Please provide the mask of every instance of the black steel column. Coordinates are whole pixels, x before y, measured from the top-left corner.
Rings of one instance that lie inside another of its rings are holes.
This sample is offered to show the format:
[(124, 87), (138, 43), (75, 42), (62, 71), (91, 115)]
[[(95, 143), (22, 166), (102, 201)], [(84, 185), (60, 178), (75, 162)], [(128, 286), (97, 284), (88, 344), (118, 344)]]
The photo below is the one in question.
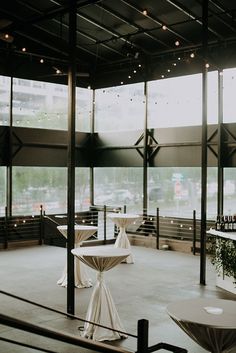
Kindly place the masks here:
[(75, 202), (75, 129), (76, 87), (76, 51), (75, 53), (76, 45), (76, 0), (70, 0), (69, 7), (69, 50), (68, 85), (68, 179), (67, 202), (67, 217), (68, 215), (67, 224), (68, 227), (67, 232), (67, 270), (68, 274), (67, 279), (67, 312), (74, 315), (74, 303), (75, 299), (74, 288), (74, 257), (71, 252), (74, 247), (74, 224)]
[(6, 199), (7, 213), (7, 217), (8, 217), (12, 216), (12, 145), (13, 141), (12, 136), (13, 116), (13, 79), (11, 76), (10, 87), (10, 112), (9, 110), (10, 115), (9, 128), (8, 148), (8, 156), (7, 175), (7, 182), (6, 189), (7, 187)]
[(200, 247), (200, 284), (205, 285), (206, 273), (206, 224), (207, 202), (207, 76), (208, 68), (206, 67), (207, 59), (208, 33), (208, 0), (203, 0), (202, 7), (202, 15), (203, 31), (202, 35), (203, 53), (203, 61), (202, 84), (202, 149), (201, 172), (201, 188), (202, 186), (201, 195), (201, 232), (200, 236), (201, 240)]
[(145, 108), (144, 127), (144, 136), (143, 140), (144, 144), (143, 155), (143, 214), (147, 214), (147, 206), (148, 202), (147, 197), (147, 187), (148, 173), (147, 166), (148, 162), (147, 149), (148, 140), (147, 121), (147, 103), (148, 105), (147, 98), (147, 83), (145, 80), (144, 84), (144, 88), (145, 104)]
[[(94, 142), (95, 119), (95, 90), (93, 90), (92, 105), (91, 111), (92, 111), (90, 130), (91, 134), (91, 145), (93, 150)], [(93, 206), (94, 205), (94, 166), (90, 167), (90, 202)], [(91, 159), (92, 161), (92, 158)]]
[(223, 174), (223, 169), (222, 165), (223, 159), (223, 152), (222, 147), (223, 149), (222, 138), (222, 134), (223, 112), (223, 73), (222, 71), (218, 71), (218, 178), (217, 209), (217, 214), (219, 215), (223, 215), (223, 204), (224, 196), (223, 181), (224, 183)]

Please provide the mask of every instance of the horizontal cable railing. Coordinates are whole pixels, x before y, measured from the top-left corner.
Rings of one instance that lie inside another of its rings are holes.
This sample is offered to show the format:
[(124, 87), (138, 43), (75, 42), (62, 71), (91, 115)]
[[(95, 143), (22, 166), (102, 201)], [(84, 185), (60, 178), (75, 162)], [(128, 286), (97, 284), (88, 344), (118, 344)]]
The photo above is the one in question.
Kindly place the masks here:
[[(67, 225), (67, 214), (58, 214), (46, 215), (43, 210), (43, 206), (40, 206), (39, 214), (30, 216), (18, 216), (4, 217), (0, 218), (0, 247), (4, 248), (8, 248), (9, 244), (29, 240), (37, 240), (39, 244), (44, 244), (66, 247), (66, 240), (56, 227), (59, 225)], [(140, 217), (127, 227), (127, 233), (144, 236), (152, 236), (156, 237), (156, 248), (159, 249), (159, 238), (192, 241), (193, 254), (196, 250), (196, 243), (200, 241), (200, 233), (201, 221), (196, 218), (196, 211), (193, 210), (192, 218), (166, 216), (161, 214), (158, 207), (156, 211), (151, 213), (147, 210), (142, 210), (142, 212), (131, 212), (138, 214)], [(106, 216), (110, 213), (117, 213), (119, 212), (126, 213), (127, 209), (125, 205), (123, 207), (92, 205), (88, 211), (75, 212), (75, 224), (90, 225), (98, 226), (98, 229), (87, 241), (97, 240), (105, 244), (114, 242), (120, 229)], [(207, 221), (207, 228), (214, 227), (214, 221)]]
[[(0, 313), (0, 323), (7, 326), (49, 338), (69, 344), (72, 344), (81, 347), (91, 349), (97, 352), (110, 353), (132, 353), (132, 351), (122, 347), (118, 347), (86, 338), (78, 337), (58, 331), (47, 328), (5, 315)], [(137, 328), (138, 334), (136, 335), (118, 330), (90, 321), (81, 318), (74, 315), (57, 310), (10, 293), (0, 290), (0, 293), (10, 297), (45, 309), (65, 316), (69, 318), (92, 324), (109, 330), (124, 334), (137, 339), (137, 349), (136, 353), (145, 353), (154, 352), (161, 349), (164, 349), (168, 351), (179, 353), (187, 353), (186, 349), (166, 343), (159, 343), (149, 347), (148, 342), (149, 333), (148, 320), (143, 319), (138, 321)], [(49, 353), (56, 353), (46, 349), (26, 344), (12, 340), (0, 337), (0, 339), (13, 344), (19, 344), (19, 345)]]

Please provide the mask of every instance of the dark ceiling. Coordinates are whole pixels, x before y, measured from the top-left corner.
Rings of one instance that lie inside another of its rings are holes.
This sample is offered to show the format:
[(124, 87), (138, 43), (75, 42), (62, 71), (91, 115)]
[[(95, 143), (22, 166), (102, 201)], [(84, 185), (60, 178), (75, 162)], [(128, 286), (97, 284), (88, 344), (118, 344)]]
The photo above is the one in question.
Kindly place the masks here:
[[(198, 0), (79, 0), (77, 4), (77, 42), (76, 49), (78, 82), (79, 86), (103, 87), (155, 79), (192, 73), (201, 72), (204, 62), (209, 62), (209, 70), (213, 70), (236, 66), (236, 0), (208, 0), (208, 44), (207, 57), (204, 57), (202, 48), (203, 36), (202, 1)], [(55, 0), (1, 0), (0, 5), (0, 74), (61, 83), (67, 83), (68, 58), (68, 17), (69, 1)], [(56, 73), (57, 68), (60, 72)]]

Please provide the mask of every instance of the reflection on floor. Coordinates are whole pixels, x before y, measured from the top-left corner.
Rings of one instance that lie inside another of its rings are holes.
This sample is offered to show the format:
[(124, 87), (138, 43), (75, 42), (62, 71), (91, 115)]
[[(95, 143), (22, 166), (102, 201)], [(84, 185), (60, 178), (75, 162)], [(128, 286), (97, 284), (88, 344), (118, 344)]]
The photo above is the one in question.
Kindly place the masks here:
[[(236, 300), (236, 296), (220, 289), (215, 286), (215, 274), (211, 264), (207, 264), (206, 286), (199, 286), (199, 256), (178, 252), (157, 250), (148, 248), (133, 246), (132, 249), (135, 260), (134, 264), (121, 264), (106, 273), (106, 282), (110, 289), (121, 319), (127, 331), (133, 334), (137, 334), (137, 322), (140, 318), (149, 320), (149, 346), (161, 342), (165, 342), (183, 347), (192, 353), (202, 353), (206, 352), (189, 338), (169, 317), (166, 312), (166, 307), (169, 303), (187, 298), (208, 297), (213, 297)], [(0, 251), (0, 267), (1, 289), (14, 294), (47, 306), (66, 312), (67, 301), (66, 297), (67, 293), (66, 289), (61, 287), (56, 284), (63, 268), (66, 256), (66, 249), (52, 246), (36, 246), (28, 248)], [(83, 323), (16, 300), (1, 294), (0, 299), (0, 312), (30, 322), (75, 335), (79, 335), (78, 327), (83, 325)], [(23, 332), (0, 325), (0, 337), (9, 338), (31, 344), (44, 347), (56, 352), (69, 353), (78, 353), (78, 348)], [(87, 307), (93, 288), (85, 288), (83, 289), (75, 289), (76, 303), (76, 315), (85, 319)], [(0, 353), (19, 353), (38, 352), (35, 350), (21, 347), (0, 341)], [(110, 343), (110, 344), (123, 346), (132, 351), (137, 350), (136, 341), (133, 337)], [(95, 272), (90, 270), (91, 276), (95, 283)], [(79, 349), (79, 352), (91, 352), (85, 349)]]

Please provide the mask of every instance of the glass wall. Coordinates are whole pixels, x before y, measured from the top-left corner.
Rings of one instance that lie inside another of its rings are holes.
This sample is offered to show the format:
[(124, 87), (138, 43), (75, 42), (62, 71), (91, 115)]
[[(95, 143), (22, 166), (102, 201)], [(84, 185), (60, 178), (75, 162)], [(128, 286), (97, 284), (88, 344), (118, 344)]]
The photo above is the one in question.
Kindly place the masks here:
[(1, 184), (0, 191), (0, 216), (4, 216), (5, 215), (6, 197), (6, 167), (0, 167), (0, 186)]
[(84, 210), (88, 210), (91, 203), (90, 202), (90, 172), (89, 168), (76, 168), (75, 171), (75, 210), (76, 212)]
[(234, 168), (224, 168), (224, 214), (227, 215), (232, 215), (236, 214), (235, 194), (236, 188), (236, 169)]
[(10, 121), (10, 77), (0, 76), (0, 125), (9, 125)]
[(88, 89), (80, 88), (77, 87), (76, 90), (76, 131), (85, 132), (91, 132), (92, 107), (93, 91)]
[[(200, 218), (201, 214), (201, 168), (192, 168), (188, 167), (182, 168), (171, 167), (165, 168), (148, 168), (148, 206), (149, 212), (154, 213), (157, 207), (160, 209), (160, 214), (164, 216), (186, 217), (191, 218), (193, 214), (193, 210), (196, 210), (197, 218)], [(217, 168), (208, 168), (207, 200), (207, 209), (208, 219), (215, 219), (217, 202)]]
[(67, 86), (63, 85), (14, 78), (13, 83), (13, 125), (15, 126), (50, 129), (67, 129), (68, 101), (68, 91)]
[(202, 104), (201, 89), (202, 83), (201, 74), (186, 76), (176, 78), (172, 78), (148, 82), (148, 128), (162, 128), (182, 126), (186, 126), (201, 125), (202, 113)]
[[(36, 81), (26, 80), (14, 78), (13, 83), (13, 125), (24, 127), (38, 128), (64, 130), (68, 130), (68, 89), (67, 85), (63, 85)], [(77, 88), (76, 91), (76, 131), (90, 132), (91, 119), (92, 113), (92, 91), (87, 89)]]
[(226, 123), (230, 123), (236, 122), (236, 68), (232, 68), (234, 69), (228, 69), (223, 71), (223, 122)]
[(39, 214), (40, 208), (42, 204), (46, 214), (55, 213), (62, 213), (66, 211), (66, 202), (67, 177), (66, 168), (19, 167), (13, 167), (13, 193), (12, 197), (13, 201), (12, 214), (15, 215), (19, 214), (24, 215), (35, 214)]
[[(161, 128), (202, 125), (202, 77), (201, 73), (196, 75), (193, 75), (148, 82), (148, 128)], [(216, 71), (208, 73), (208, 124), (216, 124), (218, 120), (218, 75)]]
[(144, 89), (144, 83), (136, 83), (138, 84), (133, 84), (103, 89), (99, 89), (95, 91), (95, 132), (104, 131), (121, 131), (138, 130), (144, 128), (145, 106)]
[[(62, 213), (67, 212), (67, 168), (33, 167), (13, 167), (13, 207), (12, 211), (13, 215), (20, 215), (39, 214), (41, 204), (43, 208), (47, 214)], [(88, 208), (90, 203), (89, 192), (89, 168), (76, 168), (75, 179), (75, 211), (80, 211)]]
[(142, 168), (95, 168), (94, 173), (94, 181), (95, 197), (94, 201), (96, 205), (106, 205), (120, 207), (127, 206), (127, 211), (138, 211), (142, 210), (143, 192), (143, 173)]

